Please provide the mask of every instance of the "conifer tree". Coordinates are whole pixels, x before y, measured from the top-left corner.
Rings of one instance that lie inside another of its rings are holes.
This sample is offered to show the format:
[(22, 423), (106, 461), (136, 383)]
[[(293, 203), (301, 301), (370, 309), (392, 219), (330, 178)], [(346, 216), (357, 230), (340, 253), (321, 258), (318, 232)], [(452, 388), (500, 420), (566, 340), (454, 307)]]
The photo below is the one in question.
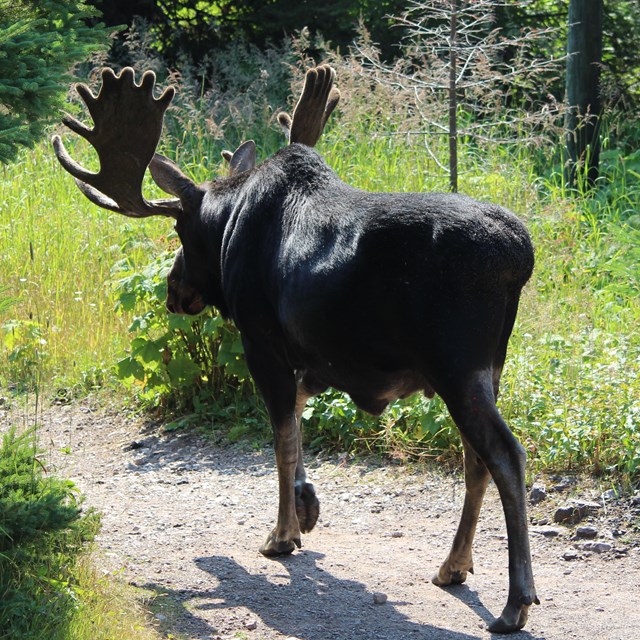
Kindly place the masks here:
[(94, 52), (108, 45), (108, 30), (101, 24), (89, 26), (88, 20), (97, 18), (99, 14), (83, 0), (0, 0), (0, 163), (7, 163), (13, 159), (21, 146), (31, 146), (41, 137), (47, 124), (58, 117), (71, 77), (70, 70), (75, 63), (86, 59)]

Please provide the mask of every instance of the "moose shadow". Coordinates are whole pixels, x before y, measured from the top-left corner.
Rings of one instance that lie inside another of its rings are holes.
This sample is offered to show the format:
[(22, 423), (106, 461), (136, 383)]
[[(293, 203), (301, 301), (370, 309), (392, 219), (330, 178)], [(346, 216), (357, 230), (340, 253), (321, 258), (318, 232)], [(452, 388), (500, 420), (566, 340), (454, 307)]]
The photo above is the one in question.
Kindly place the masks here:
[[(403, 640), (408, 639), (429, 640), (474, 640), (480, 636), (412, 621), (397, 608), (402, 602), (387, 601), (384, 605), (374, 604), (372, 594), (365, 585), (354, 580), (338, 578), (318, 565), (317, 561), (325, 556), (317, 552), (303, 551), (294, 555), (276, 559), (284, 571), (275, 576), (251, 573), (233, 559), (225, 556), (200, 557), (194, 560), (195, 564), (214, 578), (217, 586), (211, 589), (170, 591), (164, 586), (148, 584), (144, 587), (170, 597), (183, 609), (175, 631), (198, 636), (213, 636), (225, 630), (215, 628), (197, 612), (215, 609), (247, 609), (267, 627), (276, 630), (285, 636), (305, 640)], [(445, 589), (474, 611), (486, 625), (494, 617), (483, 605), (475, 592), (463, 584)], [(509, 636), (514, 640), (543, 640), (523, 631)], [(505, 636), (491, 635), (497, 639)], [(274, 576), (278, 584), (271, 581)]]

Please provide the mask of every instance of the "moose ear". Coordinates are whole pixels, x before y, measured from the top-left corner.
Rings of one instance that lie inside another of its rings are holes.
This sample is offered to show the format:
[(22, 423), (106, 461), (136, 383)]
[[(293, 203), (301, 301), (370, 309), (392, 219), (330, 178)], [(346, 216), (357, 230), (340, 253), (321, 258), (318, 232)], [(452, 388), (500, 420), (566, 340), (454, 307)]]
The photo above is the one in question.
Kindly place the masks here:
[(155, 183), (164, 191), (178, 197), (180, 202), (175, 201), (179, 208), (176, 218), (190, 211), (198, 209), (204, 192), (202, 188), (196, 185), (191, 179), (187, 177), (173, 161), (161, 155), (156, 153), (152, 159), (149, 165), (150, 172)]
[(237, 175), (255, 168), (256, 162), (256, 145), (252, 139), (241, 144), (231, 156), (230, 159), (228, 156), (229, 152), (223, 152), (223, 157), (229, 161), (230, 167), (229, 175)]
[(291, 130), (292, 122), (292, 118), (288, 113), (284, 112), (280, 112), (277, 117), (278, 122), (283, 130), (288, 142), (290, 141)]
[(166, 157), (156, 153), (153, 157), (149, 165), (150, 172), (155, 183), (164, 191), (177, 197), (181, 197), (189, 190), (196, 187), (195, 183), (185, 175), (177, 165), (173, 161)]

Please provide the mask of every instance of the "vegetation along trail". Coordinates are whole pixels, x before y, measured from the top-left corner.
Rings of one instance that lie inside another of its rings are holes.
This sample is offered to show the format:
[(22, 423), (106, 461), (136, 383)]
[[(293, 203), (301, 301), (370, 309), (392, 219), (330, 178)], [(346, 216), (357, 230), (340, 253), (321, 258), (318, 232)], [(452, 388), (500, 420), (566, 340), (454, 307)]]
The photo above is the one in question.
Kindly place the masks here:
[[(265, 559), (257, 550), (276, 517), (277, 487), (272, 452), (216, 446), (191, 434), (166, 434), (158, 423), (147, 423), (93, 407), (89, 401), (46, 409), (42, 416), (41, 443), (49, 449), (53, 465), (77, 483), (89, 502), (103, 512), (103, 527), (99, 538), (98, 565), (127, 583), (142, 588), (164, 637), (221, 639), (382, 640), (420, 639), (467, 640), (492, 637), (485, 627), (499, 611), (506, 591), (506, 532), (496, 489), (491, 485), (481, 517), (475, 548), (475, 574), (463, 585), (441, 590), (429, 581), (449, 549), (465, 490), (460, 475), (444, 475), (436, 468), (405, 467), (343, 457), (309, 459), (310, 472), (321, 499), (321, 517), (315, 531), (303, 537), (303, 550), (278, 560)], [(549, 640), (584, 639), (630, 640), (640, 637), (640, 565), (639, 498), (616, 499), (611, 490), (565, 478), (546, 478), (546, 498), (530, 507), (533, 562), (542, 605), (532, 608), (527, 629), (511, 637)], [(578, 504), (570, 500), (581, 500), (583, 517), (572, 525), (553, 522), (561, 507)]]

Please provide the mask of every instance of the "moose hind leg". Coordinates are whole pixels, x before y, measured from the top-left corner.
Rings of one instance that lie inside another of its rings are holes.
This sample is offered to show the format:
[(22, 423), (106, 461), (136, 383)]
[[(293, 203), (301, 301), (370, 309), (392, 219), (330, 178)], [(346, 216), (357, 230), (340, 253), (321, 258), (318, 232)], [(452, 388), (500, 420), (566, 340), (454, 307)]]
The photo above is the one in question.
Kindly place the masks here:
[(526, 511), (525, 468), (526, 457), (524, 449), (513, 435), (495, 406), (495, 398), (491, 371), (483, 370), (472, 375), (459, 393), (451, 394), (445, 399), (453, 417), (468, 444), (487, 467), (498, 489), (503, 507), (508, 537), (509, 575), (509, 593), (506, 605), (501, 615), (488, 627), (491, 632), (505, 633), (517, 631), (525, 625), (530, 605), (539, 603), (536, 593), (532, 571)]
[(439, 586), (462, 583), (466, 580), (468, 572), (473, 573), (472, 546), (478, 518), (490, 475), (485, 465), (463, 437), (462, 439), (464, 450), (465, 498), (461, 518), (450, 552), (437, 573), (432, 579), (433, 583)]
[(295, 505), (301, 533), (309, 533), (314, 527), (318, 519), (320, 510), (319, 502), (313, 484), (308, 482), (305, 468), (303, 462), (302, 437), (301, 424), (303, 410), (310, 395), (300, 381), (297, 388), (296, 407), (296, 420), (298, 435), (298, 458), (295, 473)]

